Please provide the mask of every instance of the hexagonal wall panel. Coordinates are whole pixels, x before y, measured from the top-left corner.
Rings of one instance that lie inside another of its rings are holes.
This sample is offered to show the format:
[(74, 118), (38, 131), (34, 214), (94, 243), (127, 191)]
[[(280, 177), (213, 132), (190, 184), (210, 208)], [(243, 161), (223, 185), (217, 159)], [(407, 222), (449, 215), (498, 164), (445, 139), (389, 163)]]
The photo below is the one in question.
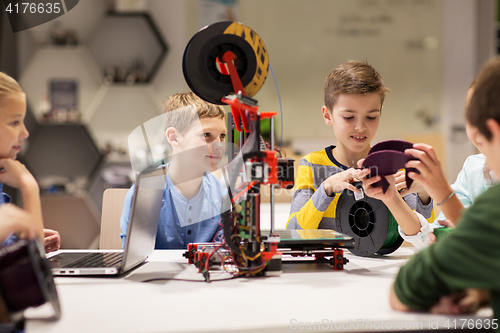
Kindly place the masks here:
[(89, 42), (89, 48), (93, 56), (104, 74), (115, 68), (125, 70), (131, 67), (132, 63), (139, 61), (144, 68), (146, 75), (142, 81), (150, 82), (157, 69), (166, 55), (168, 48), (162, 36), (150, 16), (145, 13), (111, 13), (102, 22), (100, 26)]
[(121, 156), (118, 158), (112, 158), (111, 156), (107, 156), (103, 161), (96, 172), (93, 175), (89, 182), (88, 191), (89, 195), (99, 212), (100, 214), (102, 211), (102, 203), (104, 191), (109, 188), (130, 188), (132, 185), (132, 181), (131, 177), (133, 176), (129, 158), (126, 156)]
[(132, 86), (124, 85), (103, 85), (91, 107), (83, 116), (84, 122), (88, 124), (89, 129), (100, 147), (103, 147), (109, 143), (116, 147), (128, 151), (128, 137), (133, 130), (140, 125), (161, 113), (159, 109), (161, 98), (157, 96), (152, 88), (148, 85), (136, 85)]
[(49, 82), (53, 79), (68, 79), (77, 81), (77, 97), (78, 109), (82, 112), (87, 108), (97, 92), (102, 83), (102, 79), (99, 69), (89, 53), (88, 50), (82, 47), (43, 47), (37, 51), (30, 62), (21, 75), (20, 83), (27, 95), (28, 100), (35, 116), (40, 119), (49, 100)]
[(61, 29), (63, 30), (70, 29), (76, 33), (79, 44), (83, 44), (87, 42), (89, 38), (92, 34), (94, 29), (103, 19), (105, 17), (108, 5), (105, 1), (79, 1), (76, 7), (76, 10), (71, 10), (54, 20), (38, 26), (26, 30), (26, 32), (33, 36), (33, 37), (38, 44), (45, 44), (50, 42), (50, 35), (53, 33), (54, 29)]
[(17, 37), (18, 51), (17, 62), (18, 60), (18, 68), (21, 69), (21, 73), (29, 63), (35, 53), (36, 53), (38, 44), (34, 37), (29, 33), (30, 29), (16, 33)]
[(32, 143), (24, 155), (23, 159), (27, 166), (39, 181), (48, 177), (64, 177), (70, 180), (81, 177), (88, 178), (95, 169), (102, 158), (101, 154), (91, 138), (85, 126), (78, 124), (69, 124), (65, 125), (40, 125), (37, 130), (33, 135)]

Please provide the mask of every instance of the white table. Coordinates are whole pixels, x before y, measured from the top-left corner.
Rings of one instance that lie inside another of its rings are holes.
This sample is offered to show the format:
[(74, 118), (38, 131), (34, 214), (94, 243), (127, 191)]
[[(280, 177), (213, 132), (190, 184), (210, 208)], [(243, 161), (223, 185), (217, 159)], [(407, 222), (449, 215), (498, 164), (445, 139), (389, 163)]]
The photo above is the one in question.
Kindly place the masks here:
[[(399, 268), (414, 252), (413, 248), (402, 247), (392, 254), (382, 258), (365, 258), (346, 253), (346, 257), (350, 260), (343, 271), (335, 271), (328, 264), (294, 263), (283, 263), (283, 274), (279, 277), (242, 278), (208, 283), (173, 280), (160, 280), (152, 282), (137, 282), (155, 278), (171, 278), (203, 281), (202, 277), (193, 265), (188, 265), (182, 255), (183, 251), (158, 250), (149, 258), (149, 262), (124, 278), (117, 279), (60, 277), (55, 279), (62, 307), (62, 318), (56, 322), (28, 319), (26, 333), (45, 332), (231, 332), (364, 331), (427, 330), (431, 324), (443, 328), (446, 321), (468, 317), (450, 317), (418, 313), (402, 313), (391, 310), (388, 301), (389, 289)], [(222, 278), (225, 273), (212, 273), (212, 279)], [(486, 309), (480, 316), (491, 316), (491, 310)], [(27, 314), (32, 317), (39, 315), (36, 310)], [(314, 326), (316, 322), (316, 329), (305, 329)]]

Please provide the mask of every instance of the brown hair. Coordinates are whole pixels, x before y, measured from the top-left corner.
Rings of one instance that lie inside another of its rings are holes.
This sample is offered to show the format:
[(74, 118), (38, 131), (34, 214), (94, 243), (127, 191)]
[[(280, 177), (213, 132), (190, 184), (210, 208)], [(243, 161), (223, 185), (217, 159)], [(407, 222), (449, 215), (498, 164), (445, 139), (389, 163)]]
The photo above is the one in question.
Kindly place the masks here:
[(192, 92), (188, 92), (186, 93), (178, 93), (171, 96), (163, 105), (165, 116), (165, 128), (173, 127), (182, 133), (197, 119), (206, 118), (216, 118), (225, 119), (225, 113), (222, 106), (213, 104), (205, 101)]
[(372, 66), (365, 62), (353, 61), (351, 60), (334, 68), (325, 79), (324, 88), (324, 104), (331, 112), (340, 94), (361, 94), (376, 93), (380, 94), (382, 105), (385, 97), (385, 96), (389, 89), (384, 86), (381, 76)]
[(493, 119), (500, 124), (500, 57), (497, 57), (486, 64), (477, 77), (474, 83), (474, 92), (466, 112), (466, 119), (472, 126), (476, 127), (481, 134), (489, 141), (493, 137), (486, 125), (486, 121), (489, 119)]
[(16, 93), (23, 93), (23, 91), (19, 84), (13, 78), (6, 74), (2, 72), (0, 72), (0, 106), (3, 100), (3, 99), (9, 97), (11, 94)]

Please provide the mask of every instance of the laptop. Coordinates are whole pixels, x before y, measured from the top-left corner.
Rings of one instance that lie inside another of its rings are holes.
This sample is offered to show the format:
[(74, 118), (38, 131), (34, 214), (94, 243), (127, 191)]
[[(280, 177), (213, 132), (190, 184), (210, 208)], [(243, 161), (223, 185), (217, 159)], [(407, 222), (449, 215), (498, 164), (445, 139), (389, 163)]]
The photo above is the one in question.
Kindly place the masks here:
[(81, 251), (59, 253), (49, 258), (51, 265), (52, 273), (57, 276), (70, 276), (74, 275), (83, 276), (106, 275), (122, 275), (143, 264), (154, 249), (166, 177), (166, 168), (150, 167), (143, 171), (137, 176), (131, 210), (125, 246), (123, 251)]

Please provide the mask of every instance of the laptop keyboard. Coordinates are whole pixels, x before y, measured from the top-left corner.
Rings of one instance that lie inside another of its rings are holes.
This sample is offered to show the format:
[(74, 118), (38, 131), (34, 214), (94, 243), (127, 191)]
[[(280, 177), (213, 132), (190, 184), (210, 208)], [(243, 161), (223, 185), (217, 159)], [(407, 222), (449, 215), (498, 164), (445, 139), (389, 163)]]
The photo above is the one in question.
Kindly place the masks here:
[(81, 258), (66, 265), (65, 268), (74, 268), (97, 267), (116, 267), (120, 266), (123, 256), (123, 252), (113, 252), (101, 253), (97, 252), (95, 253), (91, 253)]

